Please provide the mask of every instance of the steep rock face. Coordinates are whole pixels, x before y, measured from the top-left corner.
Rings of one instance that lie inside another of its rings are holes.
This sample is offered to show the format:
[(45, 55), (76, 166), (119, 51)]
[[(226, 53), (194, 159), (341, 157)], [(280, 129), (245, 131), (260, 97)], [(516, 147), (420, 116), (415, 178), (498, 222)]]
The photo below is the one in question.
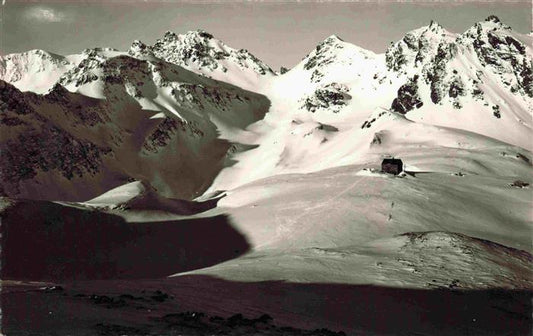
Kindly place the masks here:
[(107, 48), (96, 48), (92, 49), (86, 49), (82, 54), (83, 57), (77, 66), (64, 73), (57, 82), (71, 91), (78, 91), (86, 95), (105, 96), (112, 93), (108, 91), (115, 85), (124, 86), (132, 97), (141, 98), (140, 89), (152, 74), (157, 62), (146, 61), (131, 57), (122, 52)]
[(334, 62), (335, 60), (334, 56), (339, 50), (344, 49), (343, 40), (336, 36), (337, 35), (332, 35), (316, 46), (315, 50), (308, 56), (305, 62), (304, 67), (305, 70), (310, 70), (318, 66), (323, 67)]
[[(353, 98), (349, 109), (367, 110), (394, 105), (393, 110), (404, 113), (416, 111), (421, 121), (427, 109), (436, 104), (437, 110), (446, 112), (432, 115), (431, 122), (453, 127), (468, 124), (451, 121), (448, 111), (460, 110), (463, 115), (456, 114), (456, 119), (466, 117), (475, 109), (481, 118), (512, 119), (518, 120), (519, 128), (531, 128), (529, 111), (533, 106), (531, 99), (532, 73), (531, 69), (532, 51), (523, 38), (492, 16), (485, 21), (478, 23), (462, 34), (451, 33), (435, 22), (407, 33), (401, 40), (391, 45), (383, 55), (376, 55), (345, 42), (334, 35), (321, 42), (300, 64), (284, 76), (293, 86), (295, 91), (302, 90), (301, 97), (306, 103), (299, 106), (307, 111), (316, 110), (322, 106), (322, 110), (340, 111), (338, 105), (332, 103), (330, 108), (319, 102), (323, 88), (330, 83), (336, 82), (347, 87), (346, 93)], [(399, 108), (398, 102), (408, 99), (407, 94), (414, 99), (407, 106)], [(508, 120), (501, 127), (511, 127), (512, 121)], [(480, 133), (495, 136), (495, 131), (488, 134), (484, 128)], [(412, 79), (418, 77), (415, 88)], [(425, 108), (418, 110), (413, 107), (420, 107), (425, 104)], [(486, 126), (494, 130), (498, 125)], [(302, 80), (308, 76), (308, 81)]]
[[(511, 28), (500, 22), (496, 17), (492, 16), (481, 22), (475, 24), (463, 34), (451, 34), (434, 22), (427, 26), (410, 32), (401, 40), (391, 45), (385, 55), (387, 74), (383, 77), (393, 83), (402, 83), (399, 91), (405, 91), (408, 86), (414, 88), (409, 84), (414, 75), (418, 75), (417, 94), (424, 107), (420, 109), (411, 109), (407, 113), (407, 117), (413, 120), (469, 130), (529, 148), (526, 134), (532, 130), (531, 117), (533, 104), (531, 93), (532, 87), (531, 80), (533, 52), (527, 42), (530, 38), (513, 32)], [(429, 112), (434, 105), (436, 113)], [(506, 135), (513, 133), (513, 139)], [(396, 95), (396, 103), (401, 95)], [(397, 111), (405, 109), (392, 108)]]
[(164, 61), (178, 65), (196, 73), (212, 78), (220, 79), (248, 89), (253, 86), (264, 77), (269, 77), (277, 75), (270, 67), (246, 50), (242, 49), (237, 50), (229, 47), (205, 31), (199, 30), (180, 35), (168, 32), (152, 46), (145, 44), (139, 40), (135, 40), (129, 50), (123, 53), (111, 48), (96, 48), (84, 50), (81, 54), (65, 56), (57, 55), (41, 50), (34, 50), (23, 53), (0, 56), (0, 79), (12, 84), (23, 91), (30, 91), (38, 93), (46, 93), (57, 81), (65, 85), (68, 80), (63, 76), (72, 77), (74, 73), (83, 73), (86, 77), (78, 76), (73, 84), (81, 85), (95, 81), (99, 75), (81, 69), (88, 69), (97, 70), (104, 58), (122, 55), (129, 55), (138, 59), (154, 61)]
[(139, 40), (135, 40), (132, 44), (128, 52), (129, 55), (136, 58), (151, 57), (155, 57), (152, 51), (150, 50), (151, 48), (141, 41)]
[[(456, 45), (452, 44), (440, 44), (438, 48), (437, 53), (433, 58), (431, 62), (425, 66), (424, 73), (426, 81), (430, 86), (431, 92), (431, 100), (434, 104), (438, 104), (446, 96), (447, 88), (451, 88), (452, 83), (456, 83), (458, 77), (450, 78), (448, 68), (449, 62), (454, 58), (457, 53)], [(450, 91), (451, 93), (450, 97), (454, 98), (457, 97), (454, 91)], [(452, 73), (457, 75), (457, 70), (453, 70)]]

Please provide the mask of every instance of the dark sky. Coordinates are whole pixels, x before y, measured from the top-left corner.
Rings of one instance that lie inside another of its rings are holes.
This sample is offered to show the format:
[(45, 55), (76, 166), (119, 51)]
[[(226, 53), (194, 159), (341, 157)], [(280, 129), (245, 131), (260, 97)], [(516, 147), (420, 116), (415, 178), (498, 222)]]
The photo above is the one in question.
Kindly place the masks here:
[(494, 14), (518, 32), (527, 33), (531, 31), (531, 2), (417, 2), (413, 3), (369, 2), (249, 2), (149, 1), (56, 1), (52, 2), (0, 0), (6, 2), (1, 8), (0, 54), (5, 54), (39, 48), (62, 54), (77, 53), (86, 48), (99, 46), (112, 47), (123, 50), (129, 47), (135, 38), (151, 44), (168, 30), (180, 33), (201, 28), (211, 33), (233, 48), (245, 48), (276, 69), (282, 65), (290, 67), (296, 64), (321, 41), (329, 35), (336, 34), (346, 41), (377, 52), (383, 52), (391, 41), (397, 41), (408, 31), (428, 24), (433, 19), (452, 32), (462, 32), (475, 23), (484, 20), (489, 14)]

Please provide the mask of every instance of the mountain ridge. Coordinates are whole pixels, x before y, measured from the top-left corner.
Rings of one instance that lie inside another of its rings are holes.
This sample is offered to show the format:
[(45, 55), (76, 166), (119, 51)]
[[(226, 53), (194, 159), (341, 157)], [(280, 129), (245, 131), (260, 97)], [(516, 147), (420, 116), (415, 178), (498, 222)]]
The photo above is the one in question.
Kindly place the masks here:
[[(411, 31), (379, 55), (344, 41), (336, 35), (328, 36), (297, 65), (284, 74), (277, 74), (248, 51), (233, 49), (203, 30), (192, 31), (181, 35), (168, 31), (151, 46), (136, 40), (128, 51), (105, 48), (86, 49), (80, 55), (60, 56), (40, 51), (2, 57), (0, 61), (0, 78), (23, 91), (13, 97), (20, 103), (36, 101), (38, 94), (47, 98), (46, 112), (40, 107), (42, 115), (57, 114), (55, 110), (85, 118), (87, 130), (75, 130), (56, 117), (51, 122), (103, 145), (92, 128), (116, 130), (103, 138), (147, 158), (165, 151), (181, 167), (184, 158), (190, 161), (206, 138), (226, 144), (212, 154), (203, 143), (206, 157), (215, 155), (221, 174), (198, 181), (184, 193), (173, 194), (172, 188), (163, 186), (168, 182), (153, 182), (170, 197), (192, 198), (200, 189), (211, 192), (283, 172), (305, 172), (369, 160), (367, 145), (384, 138), (383, 134), (391, 130), (376, 128), (388, 110), (417, 123), (468, 131), (531, 150), (530, 136), (533, 125), (531, 118), (533, 86), (531, 48), (523, 43), (511, 29), (492, 16), (485, 21), (475, 24), (462, 34), (449, 33), (436, 22)], [(25, 129), (14, 125), (16, 116), (4, 118), (2, 142), (13, 141), (12, 135)], [(105, 117), (109, 126), (98, 126), (94, 112), (83, 108), (83, 104), (107, 107), (111, 114)], [(179, 149), (180, 129), (188, 134), (187, 156), (169, 154), (168, 148)], [(132, 171), (130, 167), (119, 167), (121, 163), (113, 163), (110, 169), (106, 163), (104, 170)], [(146, 177), (131, 174), (120, 179)], [(263, 166), (258, 168), (254, 160), (262, 159)], [(33, 148), (39, 153), (45, 148)], [(118, 186), (116, 181), (107, 188)], [(4, 103), (12, 104), (4, 97)]]

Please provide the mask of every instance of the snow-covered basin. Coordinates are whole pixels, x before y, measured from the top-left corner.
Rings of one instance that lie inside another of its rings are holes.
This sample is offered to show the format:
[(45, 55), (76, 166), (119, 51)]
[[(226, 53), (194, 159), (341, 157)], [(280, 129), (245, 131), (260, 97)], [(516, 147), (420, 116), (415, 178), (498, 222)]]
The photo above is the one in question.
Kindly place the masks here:
[[(188, 273), (207, 274), (232, 280), (247, 281), (280, 280), (303, 282), (332, 282), (420, 287), (426, 287), (430, 284), (446, 285), (456, 277), (460, 278), (464, 286), (474, 288), (517, 286), (515, 277), (522, 278), (524, 287), (531, 286), (527, 267), (506, 279), (499, 276), (502, 269), (494, 264), (478, 263), (485, 257), (482, 253), (472, 257), (456, 246), (474, 244), (469, 237), (486, 240), (531, 253), (531, 208), (532, 195), (529, 189), (514, 188), (509, 185), (517, 176), (491, 176), (434, 171), (440, 162), (429, 165), (419, 158), (416, 166), (426, 172), (410, 176), (400, 177), (364, 170), (365, 166), (345, 166), (315, 173), (281, 175), (254, 182), (228, 192), (228, 196), (220, 201), (218, 211), (229, 213), (232, 223), (252, 245), (252, 251), (243, 256), (206, 269)], [(439, 234), (427, 236), (430, 242), (435, 240), (437, 244), (411, 246), (407, 237), (399, 235), (413, 232), (444, 232), (445, 239)], [(522, 171), (524, 177), (531, 179), (529, 168), (525, 167)], [(478, 272), (471, 272), (477, 264)]]

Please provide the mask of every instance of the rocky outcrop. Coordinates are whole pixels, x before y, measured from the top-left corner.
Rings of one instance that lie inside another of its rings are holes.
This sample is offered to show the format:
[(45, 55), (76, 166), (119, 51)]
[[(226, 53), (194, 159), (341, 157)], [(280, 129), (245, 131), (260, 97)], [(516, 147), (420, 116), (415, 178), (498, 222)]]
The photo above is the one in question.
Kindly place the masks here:
[(315, 112), (320, 109), (332, 111), (334, 113), (338, 113), (342, 107), (346, 105), (346, 101), (351, 99), (351, 97), (348, 93), (348, 89), (346, 86), (336, 83), (330, 83), (315, 90), (313, 95), (306, 97), (302, 107), (311, 112)]
[(143, 146), (146, 151), (156, 153), (173, 141), (173, 140), (179, 131), (190, 138), (202, 138), (207, 134), (199, 127), (195, 121), (188, 122), (171, 117), (166, 117), (158, 125), (147, 137), (143, 145)]
[(397, 98), (394, 99), (391, 106), (391, 110), (403, 114), (405, 114), (413, 109), (422, 107), (423, 103), (418, 93), (418, 75), (416, 75), (406, 83), (407, 84), (402, 85), (398, 91)]

